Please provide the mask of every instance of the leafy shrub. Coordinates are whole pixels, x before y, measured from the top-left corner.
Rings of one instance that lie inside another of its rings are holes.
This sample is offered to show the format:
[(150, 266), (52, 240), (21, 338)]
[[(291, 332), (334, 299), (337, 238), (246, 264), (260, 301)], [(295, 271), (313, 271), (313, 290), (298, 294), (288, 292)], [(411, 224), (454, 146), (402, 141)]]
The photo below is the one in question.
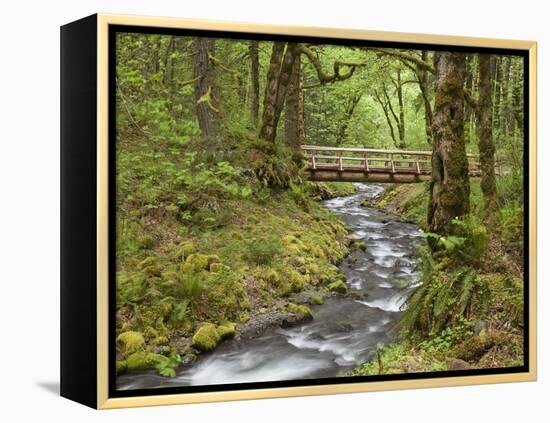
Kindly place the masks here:
[(444, 236), (434, 233), (428, 232), (425, 235), (434, 247), (453, 260), (462, 261), (469, 263), (479, 264), (481, 260), (487, 251), (489, 237), (487, 229), (480, 221), (479, 219), (473, 216), (467, 216), (461, 219), (456, 218), (451, 221), (453, 231), (453, 235)]

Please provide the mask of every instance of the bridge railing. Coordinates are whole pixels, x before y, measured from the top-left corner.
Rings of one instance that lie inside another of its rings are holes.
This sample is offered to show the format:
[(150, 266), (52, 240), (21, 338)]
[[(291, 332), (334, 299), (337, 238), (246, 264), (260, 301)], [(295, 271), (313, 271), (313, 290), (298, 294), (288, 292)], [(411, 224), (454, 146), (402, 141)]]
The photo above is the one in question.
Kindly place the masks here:
[[(308, 160), (311, 170), (322, 170), (355, 171), (387, 173), (400, 173), (426, 175), (431, 173), (431, 151), (375, 149), (302, 145), (301, 148), (304, 155)], [(467, 154), (471, 174), (478, 174), (480, 170), (478, 156), (473, 154)]]

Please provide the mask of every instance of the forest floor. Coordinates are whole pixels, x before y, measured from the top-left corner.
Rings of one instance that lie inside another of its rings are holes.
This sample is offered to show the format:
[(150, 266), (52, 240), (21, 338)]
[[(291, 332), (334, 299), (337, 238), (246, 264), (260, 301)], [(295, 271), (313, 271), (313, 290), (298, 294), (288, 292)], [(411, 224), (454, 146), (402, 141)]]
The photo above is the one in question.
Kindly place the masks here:
[[(523, 269), (517, 265), (520, 254), (511, 244), (503, 241), (504, 222), (497, 227), (489, 229), (488, 251), (475, 270), (475, 279), (470, 286), (464, 286), (467, 282), (456, 280), (461, 271), (447, 265), (447, 259), (436, 260), (428, 266), (420, 264), (424, 273), (431, 273), (431, 278), (425, 282), (427, 290), (439, 290), (431, 296), (424, 294), (423, 301), (433, 303), (426, 326), (433, 328), (428, 332), (412, 327), (408, 333), (403, 324), (395, 330), (401, 330), (400, 341), (380, 349), (373, 360), (358, 367), (351, 373), (355, 375), (368, 375), (468, 369), (514, 367), (523, 365)], [(428, 184), (402, 184), (388, 187), (384, 193), (368, 205), (382, 208), (427, 230)], [(443, 294), (447, 285), (462, 283), (458, 290), (471, 295), (469, 302), (462, 313), (453, 313), (453, 306), (460, 300)], [(478, 179), (471, 179), (471, 204), (482, 204), (482, 196)], [(420, 310), (408, 310), (409, 315), (419, 312), (426, 313), (425, 304), (413, 303), (408, 307), (416, 307)], [(442, 321), (435, 325), (439, 313)]]

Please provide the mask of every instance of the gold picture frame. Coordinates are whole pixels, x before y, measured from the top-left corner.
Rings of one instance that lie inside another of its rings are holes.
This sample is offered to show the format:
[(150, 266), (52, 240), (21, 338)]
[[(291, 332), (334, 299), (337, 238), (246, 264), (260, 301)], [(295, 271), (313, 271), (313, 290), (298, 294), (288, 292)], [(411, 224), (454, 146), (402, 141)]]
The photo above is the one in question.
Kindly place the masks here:
[[(65, 286), (67, 294), (62, 310), (62, 346), (62, 395), (99, 409), (271, 398), (441, 387), (516, 382), (536, 381), (537, 375), (537, 309), (536, 261), (537, 243), (537, 155), (536, 150), (537, 128), (537, 44), (533, 41), (527, 41), (376, 31), (242, 23), (204, 20), (103, 14), (97, 14), (87, 20), (88, 28), (82, 36), (78, 30), (79, 21), (64, 26), (65, 36), (75, 40), (73, 45), (65, 48), (66, 66), (72, 65), (71, 55), (84, 40), (93, 41), (96, 68), (92, 73), (96, 76), (95, 99), (96, 108), (94, 120), (96, 141), (93, 147), (95, 158), (95, 210), (92, 217), (95, 234), (94, 262), (86, 261), (95, 274), (94, 299), (95, 311), (88, 317), (96, 322), (89, 334), (77, 335), (76, 329), (71, 329), (68, 321), (75, 318), (75, 311), (65, 304), (75, 300), (77, 294), (70, 290), (72, 269), (68, 269), (62, 277), (62, 293)], [(266, 388), (165, 394), (161, 393), (141, 396), (109, 396), (109, 335), (113, 329), (109, 314), (109, 300), (112, 293), (109, 288), (109, 121), (110, 117), (109, 104), (110, 93), (109, 78), (109, 28), (113, 26), (144, 27), (150, 28), (200, 30), (306, 37), (318, 37), (329, 39), (359, 40), (482, 48), (521, 50), (528, 53), (529, 73), (528, 131), (529, 153), (528, 163), (529, 191), (528, 195), (529, 227), (524, 230), (529, 237), (528, 274), (528, 341), (528, 371), (517, 373), (487, 374), (430, 378), (420, 378), (367, 382), (348, 382), (326, 385), (276, 387)], [(67, 359), (71, 354), (71, 344), (84, 341), (75, 338), (82, 335), (90, 344), (92, 334), (96, 352), (86, 359), (95, 372), (95, 385), (84, 387), (71, 380), (71, 373), (76, 371), (77, 363), (70, 361), (63, 365), (63, 357)], [(77, 78), (68, 67), (64, 77), (69, 80)], [(62, 117), (67, 125), (72, 125), (68, 111)], [(67, 142), (75, 136), (71, 131), (65, 130)], [(61, 259), (74, 268), (75, 262), (69, 263), (69, 255)], [(76, 245), (66, 242), (62, 248), (71, 249)], [(66, 152), (65, 161), (70, 162), (73, 153)], [(67, 201), (72, 201), (68, 188), (65, 194)], [(69, 169), (63, 178), (79, 173), (70, 174)], [(71, 86), (65, 88), (66, 96)], [(63, 313), (67, 320), (63, 323)], [(90, 45), (83, 45), (84, 50)]]

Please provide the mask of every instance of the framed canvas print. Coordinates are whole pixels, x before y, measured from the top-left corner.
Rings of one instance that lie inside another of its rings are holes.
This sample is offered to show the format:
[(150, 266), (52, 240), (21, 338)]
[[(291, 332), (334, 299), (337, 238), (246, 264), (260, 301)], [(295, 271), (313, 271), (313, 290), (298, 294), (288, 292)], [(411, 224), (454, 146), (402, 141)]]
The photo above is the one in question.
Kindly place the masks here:
[(536, 42), (301, 27), (275, 26), (98, 14), (61, 27), (61, 395), (95, 408), (107, 408), (536, 380)]

